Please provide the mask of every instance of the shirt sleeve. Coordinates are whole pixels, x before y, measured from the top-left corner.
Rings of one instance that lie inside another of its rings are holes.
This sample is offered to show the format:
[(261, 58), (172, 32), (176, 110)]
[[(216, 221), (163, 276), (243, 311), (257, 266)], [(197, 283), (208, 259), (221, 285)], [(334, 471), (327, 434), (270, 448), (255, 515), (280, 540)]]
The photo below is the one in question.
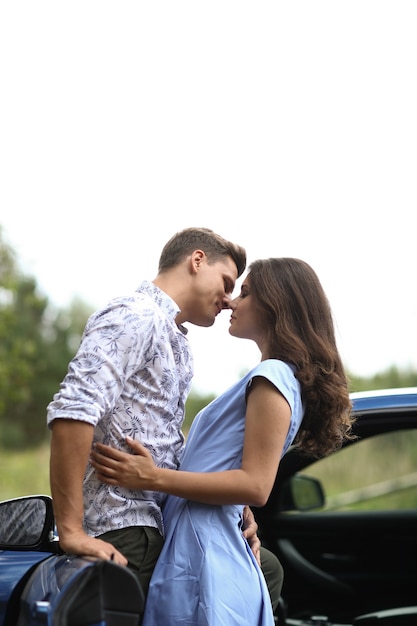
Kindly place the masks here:
[(147, 348), (145, 338), (154, 335), (150, 330), (153, 323), (153, 317), (149, 311), (147, 315), (139, 315), (135, 308), (138, 304), (115, 303), (104, 310), (94, 314), (88, 320), (78, 351), (69, 364), (67, 373), (57, 393), (47, 408), (47, 422), (49, 427), (53, 420), (59, 418), (73, 419), (87, 422), (95, 426), (102, 417), (112, 411), (119, 398), (126, 380), (138, 366), (142, 359), (142, 354)]

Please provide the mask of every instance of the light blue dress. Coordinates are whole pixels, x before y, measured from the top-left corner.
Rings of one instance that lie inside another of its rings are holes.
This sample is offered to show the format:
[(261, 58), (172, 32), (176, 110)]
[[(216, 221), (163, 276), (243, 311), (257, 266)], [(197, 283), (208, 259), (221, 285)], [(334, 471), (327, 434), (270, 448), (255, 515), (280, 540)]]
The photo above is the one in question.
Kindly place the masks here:
[[(263, 575), (241, 531), (243, 505), (206, 505), (169, 495), (164, 506), (165, 542), (153, 574), (146, 603), (143, 626), (273, 626), (274, 622), (269, 594)], [(199, 472), (217, 472), (241, 467), (244, 436), (247, 386), (254, 376), (262, 376), (271, 381), (287, 399), (292, 411), (291, 422), (285, 445), (284, 453), (291, 444), (301, 423), (303, 412), (299, 385), (290, 366), (278, 360), (267, 360), (262, 362), (237, 383), (210, 404), (197, 415), (190, 430), (180, 470)]]

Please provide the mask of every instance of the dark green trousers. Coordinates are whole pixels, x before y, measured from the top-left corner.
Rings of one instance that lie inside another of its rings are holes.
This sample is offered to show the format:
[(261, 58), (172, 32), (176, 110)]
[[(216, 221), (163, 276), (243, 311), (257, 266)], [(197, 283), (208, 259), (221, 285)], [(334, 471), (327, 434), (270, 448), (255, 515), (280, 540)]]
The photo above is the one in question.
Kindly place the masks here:
[(284, 573), (281, 563), (274, 553), (261, 546), (260, 552), (261, 562), (261, 566), (267, 585), (271, 599), (273, 610), (275, 611), (278, 605), (283, 583)]
[(140, 527), (129, 527), (107, 532), (99, 536), (101, 539), (108, 542), (115, 546), (128, 560), (128, 567), (137, 577), (146, 597), (151, 576), (163, 545), (163, 539), (156, 528), (142, 526)]

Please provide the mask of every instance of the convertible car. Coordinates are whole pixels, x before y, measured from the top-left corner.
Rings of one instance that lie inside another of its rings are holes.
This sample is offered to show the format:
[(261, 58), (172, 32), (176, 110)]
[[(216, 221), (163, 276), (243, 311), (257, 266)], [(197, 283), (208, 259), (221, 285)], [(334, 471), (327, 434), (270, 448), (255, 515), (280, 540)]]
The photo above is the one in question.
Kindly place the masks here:
[[(305, 457), (294, 446), (282, 459), (273, 490), (266, 506), (255, 511), (262, 543), (277, 555), (284, 568), (284, 582), (276, 619), (280, 626), (330, 625), (337, 626), (368, 626), (374, 624), (399, 626), (417, 624), (417, 388), (352, 394), (356, 439), (329, 457), (314, 461)], [(111, 562), (96, 561), (61, 554), (55, 530), (51, 498), (42, 494), (0, 502), (0, 626), (138, 626), (143, 610), (144, 599), (136, 579), (130, 571)]]

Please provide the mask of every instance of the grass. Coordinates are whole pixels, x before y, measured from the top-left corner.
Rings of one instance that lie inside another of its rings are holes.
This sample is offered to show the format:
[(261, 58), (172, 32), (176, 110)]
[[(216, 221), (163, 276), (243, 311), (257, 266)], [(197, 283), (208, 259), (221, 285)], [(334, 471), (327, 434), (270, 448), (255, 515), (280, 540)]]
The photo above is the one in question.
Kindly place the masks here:
[(41, 494), (50, 495), (49, 478), (49, 442), (40, 447), (19, 452), (0, 449), (0, 501), (16, 497), (28, 495)]
[[(417, 429), (384, 433), (356, 443), (310, 466), (304, 473), (320, 480), (330, 504), (332, 498), (337, 501), (337, 496), (350, 492), (357, 493), (358, 499), (354, 505), (341, 505), (340, 510), (376, 510), (380, 509), (393, 510), (415, 509), (417, 505)], [(368, 495), (362, 498), (360, 493), (365, 489)], [(383, 486), (387, 488), (386, 493), (380, 494)], [(407, 479), (409, 484), (399, 483)]]

